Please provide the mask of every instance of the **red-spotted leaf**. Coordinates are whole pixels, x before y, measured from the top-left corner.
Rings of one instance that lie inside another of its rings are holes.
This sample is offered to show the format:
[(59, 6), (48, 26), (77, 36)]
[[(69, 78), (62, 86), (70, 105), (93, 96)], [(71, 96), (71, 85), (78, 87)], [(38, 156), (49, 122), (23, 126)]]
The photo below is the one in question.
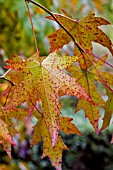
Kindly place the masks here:
[[(102, 68), (103, 67), (108, 55), (106, 55), (101, 58), (102, 59), (95, 60), (94, 64), (92, 65), (91, 66), (90, 62), (88, 66), (88, 62), (86, 62), (86, 58), (85, 57), (80, 59), (78, 59), (78, 61), (81, 60), (80, 64), (80, 68), (79, 66), (72, 65), (70, 68), (66, 69), (76, 78), (77, 78), (77, 82), (89, 93), (93, 100), (97, 105), (98, 106), (93, 106), (92, 104), (88, 102), (83, 100), (79, 100), (78, 105), (76, 111), (80, 110), (80, 109), (84, 108), (85, 114), (86, 117), (88, 118), (98, 134), (98, 121), (100, 116), (99, 113), (99, 106), (105, 107), (106, 109), (105, 100), (104, 102), (101, 96), (101, 95), (97, 89), (96, 85), (96, 81), (100, 81), (105, 87), (109, 87), (109, 90), (111, 94), (113, 94), (113, 90), (111, 89), (109, 85), (113, 85), (113, 74), (108, 72), (103, 71)], [(105, 124), (108, 125), (111, 117), (111, 116), (109, 113), (108, 120), (106, 116), (106, 119), (103, 125), (104, 129)], [(83, 63), (87, 63), (87, 65), (83, 65), (85, 64)], [(84, 60), (83, 62), (81, 61)]]
[(99, 110), (98, 106), (104, 106), (105, 102), (104, 102), (95, 85), (95, 81), (94, 76), (91, 72), (87, 70), (83, 70), (78, 66), (72, 65), (71, 67), (66, 70), (69, 71), (72, 75), (72, 76), (76, 78), (78, 83), (81, 84), (82, 88), (83, 86), (84, 88), (89, 94), (92, 98), (96, 105), (96, 106), (93, 105), (89, 102), (83, 99), (79, 100), (76, 111), (80, 110), (80, 109), (84, 108), (85, 114), (85, 115), (90, 121), (90, 122), (94, 128), (97, 134), (98, 132), (98, 121), (100, 117)]
[(27, 118), (28, 112), (23, 109), (17, 108), (13, 108), (10, 110), (4, 110), (2, 106), (0, 104), (0, 142), (3, 146), (4, 150), (6, 151), (10, 158), (11, 156), (11, 144), (16, 145), (13, 141), (12, 138), (16, 133), (18, 133), (15, 129), (14, 125), (13, 124), (12, 119), (15, 118), (19, 120), (22, 120), (23, 121), (26, 116)]
[[(95, 14), (91, 14), (82, 19), (78, 21), (61, 14), (54, 14), (54, 15), (57, 19), (67, 30), (73, 37), (78, 45), (84, 52), (92, 54), (92, 41), (96, 42), (106, 47), (110, 50), (111, 54), (113, 54), (113, 48), (111, 40), (109, 38), (98, 26), (111, 24), (108, 21), (103, 18), (99, 17), (95, 17)], [(62, 46), (68, 43), (72, 40), (68, 34), (63, 29), (63, 28), (58, 29), (56, 32), (49, 36), (50, 40), (50, 44), (51, 46), (50, 51), (52, 52), (59, 49), (60, 48), (64, 47)], [(47, 18), (53, 20), (55, 20), (50, 16), (49, 16), (45, 18)], [(60, 42), (59, 40), (60, 38)]]
[(12, 119), (14, 118), (18, 120), (25, 121), (25, 119), (28, 115), (28, 112), (26, 110), (19, 108), (13, 108), (8, 110), (4, 110), (4, 109), (0, 104), (0, 119), (6, 123), (7, 127), (8, 130), (11, 137), (12, 137), (17, 133), (18, 133), (15, 129), (14, 124), (13, 126)]
[[(63, 142), (59, 134), (55, 146), (51, 147), (52, 144), (50, 135), (44, 120), (43, 116), (36, 111), (34, 111), (33, 114), (38, 120), (38, 121), (34, 128), (34, 131), (32, 145), (36, 144), (37, 143), (42, 140), (43, 140), (43, 145), (44, 149), (42, 158), (43, 157), (48, 156), (50, 159), (52, 163), (52, 164), (57, 170), (61, 170), (62, 158), (62, 153), (63, 149), (67, 149), (67, 148)], [(74, 120), (71, 118), (59, 116), (60, 121), (59, 130), (60, 130), (67, 134), (74, 133), (72, 134), (77, 134), (81, 135), (81, 133), (78, 129), (71, 121)]]
[(70, 121), (74, 120), (72, 118), (64, 117), (60, 117), (60, 123), (59, 130), (63, 131), (64, 133), (68, 135), (69, 134), (77, 134), (81, 135), (81, 133), (75, 125), (76, 124), (74, 124)]
[(7, 126), (7, 125), (4, 121), (0, 119), (0, 142), (3, 146), (4, 150), (6, 151), (10, 158), (11, 156), (11, 144), (16, 145), (12, 139), (10, 134), (9, 133)]
[(44, 151), (43, 149), (43, 154), (42, 158), (46, 156), (48, 156), (51, 161), (52, 165), (56, 167), (55, 168), (58, 170), (61, 170), (62, 158), (62, 153), (63, 149), (67, 149), (67, 148), (63, 142), (60, 136), (58, 136), (56, 143), (54, 147), (51, 147), (52, 145), (51, 137), (47, 127), (43, 118), (43, 117), (40, 116), (38, 112), (36, 114), (36, 111), (34, 115), (38, 118), (38, 122), (34, 128), (34, 131), (32, 145), (33, 145), (37, 143), (42, 140), (43, 140), (43, 145)]
[(5, 67), (10, 68), (11, 68), (18, 72), (18, 74), (22, 77), (18, 83), (14, 87), (12, 92), (13, 92), (12, 98), (9, 105), (6, 106), (5, 109), (16, 107), (26, 101), (30, 101), (35, 104), (36, 101), (40, 99), (42, 103), (42, 110), (46, 124), (51, 135), (52, 142), (52, 146), (54, 146), (58, 136), (59, 124), (59, 118), (58, 118), (60, 113), (59, 100), (59, 93), (58, 95), (59, 90), (62, 90), (64, 95), (65, 94), (76, 96), (80, 98), (84, 98), (85, 99), (93, 104), (95, 103), (93, 101), (84, 89), (76, 81), (76, 79), (66, 74), (63, 70), (64, 69), (68, 67), (79, 58), (74, 56), (73, 57), (69, 56), (60, 56), (56, 53), (52, 53), (46, 59), (45, 58), (41, 64), (38, 61), (38, 57), (35, 55), (31, 57), (28, 59), (21, 60), (21, 63), (19, 56), (17, 56), (17, 60), (12, 58), (7, 61), (8, 65)]

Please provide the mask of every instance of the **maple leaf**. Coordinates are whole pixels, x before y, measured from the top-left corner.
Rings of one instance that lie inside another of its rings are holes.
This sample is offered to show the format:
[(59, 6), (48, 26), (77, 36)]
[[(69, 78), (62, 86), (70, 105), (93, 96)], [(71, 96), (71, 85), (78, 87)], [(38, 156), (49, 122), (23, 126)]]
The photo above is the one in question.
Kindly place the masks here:
[[(2, 141), (4, 140), (0, 138), (0, 144), (2, 144), (3, 148), (11, 159), (11, 144), (13, 144), (15, 146), (17, 145), (15, 143), (10, 143), (7, 141)], [(13, 141), (12, 140), (12, 142), (13, 142)]]
[(6, 123), (9, 131), (11, 135), (12, 136), (13, 136), (17, 133), (18, 133), (15, 129), (15, 128), (12, 122), (12, 118), (14, 118), (21, 121), (25, 121), (25, 119), (28, 115), (28, 112), (26, 110), (19, 108), (14, 108), (11, 110), (5, 110), (5, 115), (4, 120)]
[(76, 79), (64, 73), (63, 69), (67, 68), (69, 66), (79, 58), (74, 56), (73, 57), (69, 56), (60, 56), (56, 53), (51, 53), (46, 59), (45, 58), (41, 64), (38, 62), (38, 58), (36, 54), (28, 59), (21, 60), (19, 56), (17, 56), (6, 61), (9, 65), (5, 67), (7, 68), (11, 68), (18, 72), (19, 75), (23, 75), (21, 80), (17, 85), (16, 83), (13, 91), (13, 95), (9, 105), (6, 106), (5, 109), (16, 107), (26, 101), (30, 101), (35, 104), (36, 101), (40, 99), (42, 103), (42, 110), (44, 117), (44, 119), (51, 135), (52, 141), (52, 146), (54, 146), (58, 136), (59, 120), (60, 111), (59, 102), (59, 96), (58, 94), (59, 90), (63, 90), (63, 93), (66, 94), (76, 96), (80, 98), (84, 98), (90, 102), (94, 103), (90, 97), (87, 93), (76, 81)]
[(68, 135), (71, 134), (77, 134), (81, 135), (81, 133), (75, 125), (75, 123), (74, 125), (71, 121), (73, 120), (73, 118), (65, 117), (61, 116), (60, 119), (60, 123), (59, 130), (63, 131), (64, 133)]
[[(108, 72), (102, 71), (101, 70), (104, 64), (104, 60), (105, 62), (106, 60), (108, 56), (109, 55), (106, 55), (101, 58), (103, 60), (97, 60), (95, 65), (96, 69), (94, 67), (91, 71), (94, 76), (94, 79), (97, 81), (99, 81), (103, 83), (106, 82), (108, 84), (113, 85), (113, 74)], [(109, 124), (112, 116), (113, 110), (112, 101), (113, 103), (113, 93), (112, 89), (108, 89), (106, 86), (106, 91), (108, 98), (108, 99), (104, 106), (103, 107), (105, 110), (105, 112), (103, 120), (103, 124), (101, 128), (101, 131), (105, 129)], [(98, 75), (97, 70), (96, 72), (97, 68), (99, 70), (99, 74), (103, 77), (102, 78)]]
[[(7, 126), (7, 125), (4, 121), (0, 119), (0, 144), (2, 144), (4, 149), (7, 153), (9, 156), (10, 158), (11, 156), (11, 144), (16, 145), (12, 139), (10, 134), (9, 133)], [(1, 113), (0, 111), (0, 115), (1, 117)]]
[(108, 99), (104, 107), (103, 107), (105, 111), (103, 120), (103, 124), (101, 128), (101, 131), (105, 129), (109, 124), (113, 113), (113, 95), (112, 91), (107, 88), (106, 89), (107, 94), (108, 98)]
[[(82, 19), (78, 20), (73, 19), (61, 14), (54, 14), (54, 15), (56, 18), (66, 29), (73, 37), (78, 45), (84, 52), (92, 54), (92, 41), (96, 42), (106, 47), (110, 50), (111, 54), (113, 54), (112, 43), (108, 36), (100, 29), (99, 30), (98, 26), (111, 24), (108, 21), (101, 17), (95, 17), (95, 14), (91, 14)], [(51, 44), (50, 51), (52, 52), (59, 49), (60, 48), (64, 47), (62, 46), (68, 43), (72, 40), (70, 36), (62, 29), (64, 28), (61, 28), (56, 31), (56, 32), (49, 36), (50, 40), (50, 46)], [(45, 17), (49, 19), (51, 20), (55, 20), (50, 16)], [(59, 40), (60, 38), (60, 42)]]
[(15, 129), (15, 128), (12, 122), (12, 118), (15, 118), (19, 120), (23, 120), (28, 114), (27, 111), (26, 111), (23, 109), (18, 108), (14, 108), (11, 110), (3, 110), (3, 108), (4, 107), (0, 106), (0, 142), (3, 146), (4, 150), (6, 150), (6, 151), (10, 158), (11, 156), (11, 144), (16, 145), (13, 141), (12, 138), (17, 132)]
[[(98, 121), (100, 116), (99, 113), (99, 107), (97, 106), (100, 106), (104, 107), (105, 103), (102, 98), (97, 89), (95, 85), (95, 81), (99, 81), (103, 83), (104, 87), (105, 85), (107, 86), (108, 84), (113, 85), (113, 74), (108, 72), (102, 71), (102, 68), (105, 63), (106, 59), (107, 59), (108, 55), (106, 55), (102, 57), (100, 61), (100, 59), (96, 60), (94, 65), (89, 65), (87, 69), (83, 69), (83, 65), (81, 69), (81, 65), (83, 64), (84, 66), (84, 62), (82, 63), (82, 61), (80, 67), (78, 66), (74, 66), (74, 65), (67, 69), (76, 79), (77, 77), (77, 83), (78, 81), (90, 95), (95, 103), (98, 105), (96, 106), (94, 106), (90, 103), (86, 101), (82, 100), (79, 100), (78, 105), (76, 111), (80, 110), (80, 109), (84, 108), (85, 114), (87, 118), (88, 118), (98, 134)], [(112, 93), (111, 89), (109, 89), (111, 92)], [(110, 119), (111, 118), (109, 118), (108, 123)], [(108, 124), (107, 122), (106, 124)]]
[[(63, 149), (68, 149), (61, 139), (60, 134), (58, 137), (56, 143), (54, 147), (51, 147), (52, 143), (51, 144), (51, 139), (50, 134), (44, 120), (43, 116), (42, 116), (36, 111), (34, 111), (33, 114), (38, 120), (38, 121), (34, 128), (34, 132), (33, 137), (32, 146), (42, 140), (43, 140), (43, 147), (44, 149), (42, 157), (48, 156), (51, 160), (53, 167), (54, 165), (57, 170), (61, 170), (62, 158), (62, 153)], [(72, 118), (64, 117), (60, 116), (60, 121), (59, 130), (60, 130), (67, 134), (74, 133), (72, 134), (77, 134), (81, 135), (81, 133), (78, 129), (71, 121), (73, 120)]]
[(26, 119), (25, 118), (28, 116), (28, 112), (26, 110), (19, 108), (15, 108), (4, 110), (4, 109), (1, 105), (0, 107), (0, 111), (1, 115), (0, 113), (0, 119), (4, 121), (6, 123), (7, 127), (8, 130), (11, 137), (13, 137), (17, 132), (15, 129), (15, 128), (12, 122), (12, 118), (14, 118), (22, 121)]
[(99, 110), (98, 106), (103, 106), (105, 103), (102, 98), (98, 91), (97, 90), (96, 86), (95, 85), (95, 78), (91, 71), (90, 70), (86, 70), (88, 71), (82, 69), (78, 66), (72, 65), (71, 67), (66, 70), (69, 71), (71, 73), (73, 77), (77, 78), (77, 82), (83, 87), (84, 87), (85, 90), (89, 93), (96, 105), (96, 106), (93, 105), (89, 102), (83, 99), (79, 100), (76, 111), (80, 110), (80, 109), (84, 108), (85, 114), (85, 115), (90, 121), (96, 131), (97, 134), (98, 132), (98, 121), (100, 117)]

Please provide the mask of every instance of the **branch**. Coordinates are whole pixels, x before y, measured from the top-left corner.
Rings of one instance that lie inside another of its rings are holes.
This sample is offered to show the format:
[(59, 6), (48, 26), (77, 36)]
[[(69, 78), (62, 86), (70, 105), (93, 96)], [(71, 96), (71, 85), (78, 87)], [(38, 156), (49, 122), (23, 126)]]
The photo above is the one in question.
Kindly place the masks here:
[(10, 92), (12, 87), (12, 86), (16, 85), (10, 80), (9, 80), (6, 78), (5, 77), (11, 69), (10, 69), (2, 76), (0, 76), (0, 80), (1, 79), (8, 81), (11, 85), (9, 92), (6, 98), (6, 100), (4, 104), (4, 107), (6, 105), (9, 95)]
[(5, 72), (3, 76), (0, 76), (0, 80), (1, 79), (8, 81), (13, 87), (14, 85), (14, 83), (10, 80), (9, 80), (6, 78), (5, 77), (10, 71), (12, 69), (9, 69), (9, 70)]
[(1, 79), (8, 81), (13, 87), (14, 85), (14, 83), (3, 76), (0, 76), (0, 80)]

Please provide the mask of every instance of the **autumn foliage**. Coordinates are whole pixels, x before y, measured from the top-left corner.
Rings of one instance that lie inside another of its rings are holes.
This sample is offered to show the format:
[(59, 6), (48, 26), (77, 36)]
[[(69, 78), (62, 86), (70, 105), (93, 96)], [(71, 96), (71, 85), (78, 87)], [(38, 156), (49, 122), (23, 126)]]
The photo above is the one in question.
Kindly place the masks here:
[[(4, 96), (8, 96), (5, 106), (0, 105), (0, 142), (10, 157), (11, 157), (11, 144), (16, 145), (12, 139), (12, 138), (17, 132), (12, 122), (12, 118), (18, 119), (24, 122), (26, 117), (33, 116), (38, 120), (36, 125), (33, 128), (33, 133), (31, 146), (43, 140), (43, 153), (42, 157), (48, 156), (50, 159), (52, 164), (57, 170), (61, 170), (62, 160), (62, 149), (68, 149), (62, 140), (58, 130), (60, 130), (67, 134), (75, 134), (82, 135), (80, 131), (72, 121), (72, 118), (61, 116), (61, 104), (58, 98), (64, 95), (69, 95), (78, 97), (79, 101), (75, 112), (84, 108), (85, 115), (89, 120), (97, 134), (108, 126), (113, 112), (113, 73), (103, 72), (102, 68), (106, 63), (113, 68), (113, 66), (107, 63), (107, 54), (100, 58), (93, 53), (92, 42), (96, 42), (109, 49), (110, 52), (113, 56), (113, 46), (111, 41), (107, 35), (98, 26), (111, 24), (108, 21), (101, 17), (96, 17), (95, 14), (91, 14), (77, 21), (71, 17), (68, 13), (64, 11), (64, 14), (54, 14), (55, 20), (59, 22), (62, 27), (49, 36), (50, 42), (50, 54), (46, 57), (40, 57), (37, 53), (28, 58), (22, 58), (17, 55), (15, 55), (5, 62), (8, 70), (1, 78), (8, 80), (8, 85), (3, 94)], [(60, 51), (64, 45), (68, 44), (70, 41), (74, 42), (73, 56), (62, 56)], [(101, 82), (106, 90), (106, 95), (108, 96), (108, 100), (104, 101), (101, 94), (97, 89), (96, 82)], [(103, 124), (100, 130), (98, 128), (98, 124), (100, 116), (99, 109), (100, 105), (106, 111), (103, 120)], [(47, 16), (46, 18), (53, 20), (52, 16)], [(21, 107), (23, 103), (25, 103), (25, 108)]]

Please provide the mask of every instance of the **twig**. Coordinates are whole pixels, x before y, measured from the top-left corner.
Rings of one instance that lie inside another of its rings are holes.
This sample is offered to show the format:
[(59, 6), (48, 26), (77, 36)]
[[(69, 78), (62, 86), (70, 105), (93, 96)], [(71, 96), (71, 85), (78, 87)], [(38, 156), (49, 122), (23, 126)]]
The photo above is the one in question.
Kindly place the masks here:
[(11, 83), (12, 86), (14, 86), (14, 83), (10, 80), (9, 80), (6, 78), (5, 77), (11, 70), (10, 68), (9, 70), (5, 72), (3, 76), (0, 76), (0, 80), (1, 79), (8, 81), (10, 83)]
[(0, 76), (0, 80), (1, 79), (8, 81), (13, 87), (14, 85), (14, 83), (3, 76)]
[(3, 76), (0, 76), (0, 80), (1, 79), (5, 80), (11, 84), (11, 86), (8, 94), (6, 98), (6, 100), (4, 104), (4, 107), (6, 105), (9, 95), (10, 92), (12, 87), (12, 86), (16, 85), (10, 80), (9, 80), (6, 78), (5, 77), (10, 71), (12, 69), (9, 69), (6, 73), (5, 72)]

